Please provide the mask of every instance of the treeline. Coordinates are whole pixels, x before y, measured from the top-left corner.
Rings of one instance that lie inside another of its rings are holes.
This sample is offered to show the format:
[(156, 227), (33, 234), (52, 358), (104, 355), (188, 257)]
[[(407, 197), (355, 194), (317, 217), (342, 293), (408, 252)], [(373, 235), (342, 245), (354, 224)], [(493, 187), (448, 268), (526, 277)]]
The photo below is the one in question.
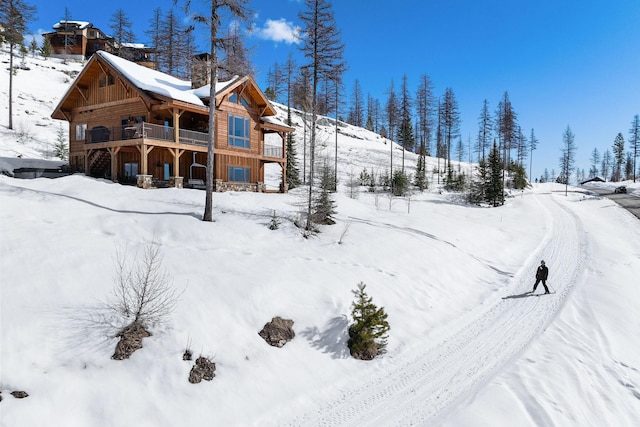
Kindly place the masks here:
[(638, 153), (640, 149), (640, 115), (635, 115), (631, 123), (628, 139), (626, 142), (623, 134), (619, 132), (614, 139), (611, 148), (607, 148), (602, 154), (596, 147), (592, 150), (590, 157), (590, 166), (587, 174), (584, 169), (577, 171), (578, 181), (582, 181), (586, 179), (590, 179), (598, 176), (606, 180), (617, 182), (623, 180), (632, 180), (635, 182), (639, 171), (637, 163)]

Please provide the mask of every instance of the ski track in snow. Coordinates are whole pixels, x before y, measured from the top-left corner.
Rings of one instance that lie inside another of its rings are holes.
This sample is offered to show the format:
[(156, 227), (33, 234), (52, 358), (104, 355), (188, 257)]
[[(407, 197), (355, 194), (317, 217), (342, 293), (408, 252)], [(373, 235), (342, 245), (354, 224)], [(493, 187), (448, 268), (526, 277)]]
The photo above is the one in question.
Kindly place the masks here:
[(582, 223), (578, 217), (549, 194), (535, 196), (548, 222), (545, 235), (524, 266), (515, 274), (507, 291), (512, 294), (519, 294), (531, 290), (535, 270), (540, 259), (547, 259), (552, 267), (550, 283), (557, 283), (556, 294), (548, 298), (524, 298), (502, 299), (498, 295), (464, 318), (464, 323), (441, 332), (440, 339), (427, 349), (394, 358), (397, 366), (376, 374), (366, 382), (357, 386), (348, 386), (336, 392), (334, 400), (325, 403), (315, 410), (293, 420), (291, 426), (427, 426), (441, 421), (461, 402), (472, 395), (496, 375), (500, 369), (519, 355), (527, 345), (538, 337), (559, 311), (579, 280), (589, 255)]

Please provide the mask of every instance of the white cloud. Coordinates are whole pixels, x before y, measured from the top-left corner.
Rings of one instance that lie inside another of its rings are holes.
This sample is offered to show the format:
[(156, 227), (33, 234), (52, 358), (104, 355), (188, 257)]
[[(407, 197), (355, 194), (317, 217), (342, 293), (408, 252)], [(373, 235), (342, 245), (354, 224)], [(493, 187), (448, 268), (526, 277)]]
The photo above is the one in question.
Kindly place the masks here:
[(287, 21), (283, 18), (276, 20), (267, 19), (263, 27), (256, 29), (254, 34), (263, 39), (278, 42), (284, 42), (288, 44), (296, 44), (300, 42), (300, 27), (296, 26), (292, 23)]

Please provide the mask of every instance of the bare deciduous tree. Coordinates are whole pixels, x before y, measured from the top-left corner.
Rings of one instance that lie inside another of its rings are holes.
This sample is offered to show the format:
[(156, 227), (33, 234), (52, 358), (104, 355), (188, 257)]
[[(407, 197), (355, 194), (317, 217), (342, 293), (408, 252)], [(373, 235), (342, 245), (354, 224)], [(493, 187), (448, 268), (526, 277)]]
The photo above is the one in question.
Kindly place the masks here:
[[(215, 112), (215, 99), (219, 65), (218, 48), (223, 48), (223, 39), (218, 36), (222, 19), (221, 15), (224, 10), (228, 11), (233, 17), (242, 20), (248, 19), (249, 13), (247, 6), (248, 0), (209, 0), (210, 14), (194, 14), (193, 19), (197, 22), (208, 26), (210, 31), (210, 70), (211, 80), (209, 98), (210, 103), (208, 129), (207, 172), (205, 204), (205, 208), (203, 216), (203, 221), (213, 222), (214, 154), (216, 121)], [(189, 11), (191, 4), (191, 0), (186, 0), (185, 9)]]
[(116, 267), (116, 283), (114, 287), (112, 297), (107, 303), (108, 307), (127, 324), (138, 323), (146, 327), (161, 324), (167, 321), (177, 302), (180, 295), (174, 287), (172, 279), (162, 265), (163, 259), (160, 253), (160, 247), (156, 244), (150, 243), (145, 246), (142, 254), (137, 254), (133, 257), (129, 257), (126, 252), (117, 251), (115, 263)]

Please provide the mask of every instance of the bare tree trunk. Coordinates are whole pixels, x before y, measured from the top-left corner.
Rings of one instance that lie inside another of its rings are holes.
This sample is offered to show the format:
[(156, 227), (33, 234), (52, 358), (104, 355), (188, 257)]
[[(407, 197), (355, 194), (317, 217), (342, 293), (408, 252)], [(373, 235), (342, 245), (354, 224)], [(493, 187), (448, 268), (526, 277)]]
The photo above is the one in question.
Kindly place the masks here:
[(212, 0), (211, 5), (210, 31), (211, 45), (211, 62), (210, 66), (211, 74), (209, 109), (208, 132), (207, 167), (206, 171), (207, 175), (206, 186), (205, 209), (203, 217), (203, 221), (213, 222), (213, 197), (215, 170), (214, 167), (214, 151), (216, 136), (216, 123), (215, 119), (216, 107), (216, 89), (218, 77), (217, 51), (216, 42), (218, 19), (217, 13), (218, 5), (218, 1)]
[(13, 129), (12, 111), (13, 111), (12, 104), (13, 106), (12, 100), (12, 96), (13, 76), (14, 72), (13, 65), (14, 54), (13, 53), (14, 45), (11, 43), (9, 47), (10, 51), (10, 56), (9, 79), (9, 116), (8, 129)]

